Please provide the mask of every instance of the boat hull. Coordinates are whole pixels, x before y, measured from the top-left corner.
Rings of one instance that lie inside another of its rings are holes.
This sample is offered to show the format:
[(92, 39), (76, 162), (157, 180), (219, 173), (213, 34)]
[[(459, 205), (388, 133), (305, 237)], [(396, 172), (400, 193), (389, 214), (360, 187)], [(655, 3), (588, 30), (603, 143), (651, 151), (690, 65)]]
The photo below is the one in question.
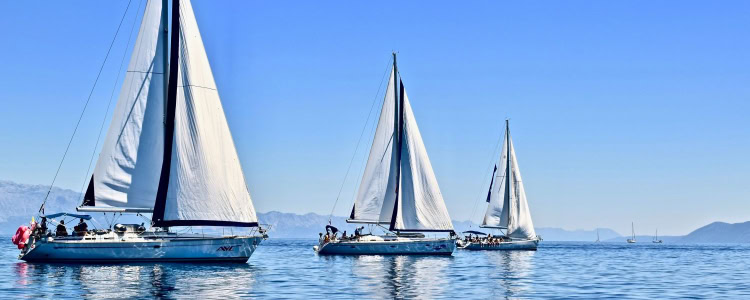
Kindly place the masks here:
[(468, 250), (533, 250), (537, 250), (537, 248), (540, 240), (537, 239), (533, 240), (522, 240), (516, 241), (502, 242), (494, 244), (470, 243), (462, 247), (459, 247), (459, 249)]
[(98, 263), (156, 262), (233, 262), (242, 263), (246, 262), (263, 239), (259, 236), (240, 236), (242, 237), (182, 238), (164, 238), (134, 241), (126, 240), (104, 242), (100, 240), (95, 241), (41, 240), (34, 243), (32, 248), (19, 258), (25, 261), (32, 262)]
[(444, 255), (451, 256), (456, 248), (454, 239), (430, 239), (422, 238), (418, 239), (398, 238), (399, 239), (387, 240), (381, 239), (336, 241), (325, 243), (314, 248), (319, 255)]

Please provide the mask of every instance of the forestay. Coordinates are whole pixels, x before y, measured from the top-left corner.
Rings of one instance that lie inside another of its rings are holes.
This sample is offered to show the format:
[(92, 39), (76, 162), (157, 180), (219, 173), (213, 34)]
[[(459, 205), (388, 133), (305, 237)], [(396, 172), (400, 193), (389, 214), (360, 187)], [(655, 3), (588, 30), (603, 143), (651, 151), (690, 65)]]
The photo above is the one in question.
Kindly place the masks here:
[(114, 113), (83, 202), (83, 207), (92, 210), (135, 210), (148, 211), (153, 210), (163, 156), (164, 129), (165, 62), (163, 53), (166, 41), (162, 33), (165, 27), (162, 17), (162, 1), (148, 1)]

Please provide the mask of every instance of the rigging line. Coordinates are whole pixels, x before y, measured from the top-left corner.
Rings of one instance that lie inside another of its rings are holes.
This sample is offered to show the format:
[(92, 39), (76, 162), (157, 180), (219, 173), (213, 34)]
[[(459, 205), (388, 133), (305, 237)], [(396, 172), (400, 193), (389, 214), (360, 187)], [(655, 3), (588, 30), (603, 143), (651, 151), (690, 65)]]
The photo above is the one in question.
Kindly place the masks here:
[[(118, 75), (114, 83), (107, 107), (105, 111), (95, 145), (91, 156), (89, 164), (86, 170), (81, 190), (81, 203), (85, 197), (84, 193), (84, 189), (86, 188), (87, 179), (91, 171), (91, 167), (100, 141), (103, 130), (105, 124), (115, 91), (121, 75), (125, 60), (127, 56), (127, 49), (132, 39), (133, 34), (135, 26), (138, 20), (138, 16), (136, 13), (129, 35), (127, 43), (125, 45), (126, 51), (124, 51), (118, 71)], [(142, 1), (139, 1), (139, 5), (135, 12), (140, 11)]]
[(128, 4), (124, 13), (119, 23), (114, 36), (111, 42), (101, 66), (89, 94), (82, 111), (76, 124), (73, 132), (64, 152), (63, 156), (44, 199), (39, 211), (43, 213), (46, 202), (53, 187), (57, 177), (66, 157), (68, 152), (88, 105), (89, 104), (97, 83), (100, 77), (113, 46), (116, 40), (118, 34), (132, 2), (132, 0), (129, 0)]
[[(500, 135), (495, 145), (492, 149), (492, 151), (490, 154), (490, 163), (487, 164), (488, 166), (484, 173), (481, 174), (485, 174), (488, 173), (492, 165), (492, 161), (494, 160), (497, 155), (498, 149), (500, 145), (504, 135)], [(481, 188), (477, 188), (480, 192), (478, 197), (473, 207), (472, 212), (470, 216), (470, 221), (474, 219), (473, 218), (475, 214), (480, 199), (482, 199), (483, 191)], [(477, 182), (480, 182), (483, 186), (487, 179), (483, 180), (479, 179), (481, 180), (477, 180)]]
[[(342, 192), (352, 165), (364, 134), (370, 119), (370, 117), (377, 101), (379, 93), (382, 88), (382, 84), (387, 73), (388, 69), (387, 67), (383, 74), (376, 93), (373, 100), (364, 125), (362, 129), (356, 145), (355, 150), (351, 158), (341, 185), (335, 201), (330, 214), (329, 215), (329, 223), (330, 223), (338, 201)], [(391, 61), (391, 58), (388, 59), (388, 65)]]

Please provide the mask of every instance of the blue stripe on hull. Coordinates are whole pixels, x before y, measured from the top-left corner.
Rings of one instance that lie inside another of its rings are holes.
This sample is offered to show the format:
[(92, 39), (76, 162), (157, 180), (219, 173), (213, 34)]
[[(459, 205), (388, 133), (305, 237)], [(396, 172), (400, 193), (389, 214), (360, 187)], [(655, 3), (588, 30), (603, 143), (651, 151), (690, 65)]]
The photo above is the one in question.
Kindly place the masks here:
[(318, 254), (323, 255), (446, 255), (451, 256), (455, 248), (455, 244), (453, 240), (442, 240), (438, 241), (426, 241), (404, 242), (338, 242), (328, 243), (324, 245), (318, 250)]
[(461, 247), (458, 249), (469, 250), (523, 250), (527, 250), (536, 251), (538, 246), (538, 240), (529, 240), (525, 241), (511, 242), (506, 242), (495, 245), (488, 245), (476, 244), (472, 243), (465, 247)]
[(99, 264), (111, 264), (132, 263), (165, 262), (179, 262), (202, 263), (246, 263), (249, 259), (249, 257), (235, 257), (233, 258), (216, 258), (194, 259), (188, 259), (176, 258), (172, 259), (166, 258), (158, 258), (150, 259), (146, 258), (142, 259), (129, 259), (125, 260), (121, 259), (71, 259), (39, 258), (23, 259), (26, 261), (32, 263), (73, 263), (78, 264), (82, 263)]

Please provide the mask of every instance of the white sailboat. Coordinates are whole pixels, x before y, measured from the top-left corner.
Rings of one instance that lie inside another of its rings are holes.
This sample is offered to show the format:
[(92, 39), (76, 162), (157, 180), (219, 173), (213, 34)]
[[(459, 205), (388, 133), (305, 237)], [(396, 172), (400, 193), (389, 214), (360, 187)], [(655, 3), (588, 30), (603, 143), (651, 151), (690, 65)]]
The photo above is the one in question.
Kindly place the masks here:
[(536, 250), (541, 238), (536, 235), (531, 216), (519, 167), (510, 134), (509, 123), (506, 119), (506, 128), (505, 137), (499, 163), (500, 169), (496, 166), (494, 170), (487, 199), (488, 205), (481, 227), (485, 228), (505, 230), (505, 234), (499, 237), (489, 238), (459, 240), (459, 248), (469, 250)]
[[(264, 237), (260, 228), (221, 103), (191, 4), (189, 0), (172, 0), (172, 31), (168, 31), (168, 0), (151, 0), (147, 2), (122, 88), (106, 138), (79, 211), (88, 212), (152, 214), (151, 227), (116, 224), (113, 229), (84, 231), (74, 236), (54, 235), (46, 230), (46, 221), (62, 215), (41, 215), (42, 223), (36, 227), (19, 258), (28, 261), (69, 262), (198, 261), (223, 261), (246, 262)], [(245, 235), (210, 235), (174, 232), (169, 229), (176, 226), (217, 226), (250, 228)], [(86, 215), (68, 215), (85, 219)]]
[(652, 241), (652, 243), (661, 243), (664, 242), (660, 239), (658, 239), (658, 229), (656, 229), (655, 235)]
[(595, 242), (598, 243), (600, 242), (599, 230), (597, 227), (597, 238)]
[(636, 240), (634, 230), (634, 225), (631, 221), (631, 238), (629, 239), (627, 239), (627, 243), (636, 243)]
[[(368, 159), (355, 202), (347, 223), (380, 225), (388, 232), (384, 235), (358, 234), (354, 237), (338, 238), (334, 235), (330, 237), (321, 238), (319, 245), (314, 247), (318, 254), (343, 254), (348, 255), (371, 254), (420, 254), (451, 255), (455, 249), (454, 229), (436, 179), (402, 81), (399, 75), (394, 52), (393, 57), (393, 66), (380, 116)], [(450, 238), (426, 238), (423, 232), (450, 232)]]

